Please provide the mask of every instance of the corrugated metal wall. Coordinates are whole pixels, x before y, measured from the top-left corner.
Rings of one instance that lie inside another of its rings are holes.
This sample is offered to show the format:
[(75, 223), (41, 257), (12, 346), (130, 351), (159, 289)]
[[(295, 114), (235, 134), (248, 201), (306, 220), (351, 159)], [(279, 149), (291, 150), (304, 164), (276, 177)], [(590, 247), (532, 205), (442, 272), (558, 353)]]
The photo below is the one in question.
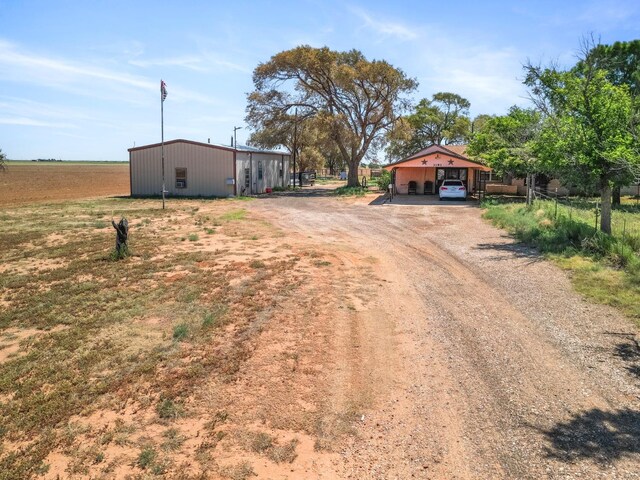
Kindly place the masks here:
[[(282, 187), (286, 187), (289, 175), (289, 155), (264, 153), (258, 153), (238, 152), (236, 158), (238, 190), (238, 194), (264, 193), (266, 188)], [(249, 169), (250, 173), (250, 186), (246, 189), (245, 182), (245, 169)], [(259, 178), (260, 167), (262, 164), (262, 179)]]
[[(233, 152), (208, 146), (180, 142), (165, 145), (165, 179), (166, 189), (171, 196), (207, 196), (226, 197), (234, 194), (234, 186), (226, 184), (227, 178), (233, 178)], [(130, 155), (131, 181), (131, 191), (133, 196), (161, 195), (162, 178), (161, 161), (161, 146), (155, 146), (131, 151)], [(176, 188), (175, 168), (187, 168), (187, 188)]]

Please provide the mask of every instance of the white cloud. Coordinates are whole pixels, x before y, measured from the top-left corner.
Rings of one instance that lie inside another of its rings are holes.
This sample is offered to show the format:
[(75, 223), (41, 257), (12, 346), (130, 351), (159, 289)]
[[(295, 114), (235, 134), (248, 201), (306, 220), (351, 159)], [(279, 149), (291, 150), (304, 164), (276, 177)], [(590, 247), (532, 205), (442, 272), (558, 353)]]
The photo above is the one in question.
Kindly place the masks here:
[[(85, 63), (40, 55), (22, 51), (15, 45), (6, 41), (0, 40), (0, 80), (7, 80), (17, 82), (27, 82), (41, 86), (59, 89), (73, 94), (111, 100), (116, 98), (120, 101), (132, 104), (145, 105), (145, 99), (152, 95), (159, 96), (159, 81), (117, 70), (108, 69), (97, 66), (93, 63)], [(197, 102), (213, 105), (220, 103), (214, 98), (191, 91), (179, 85), (172, 85), (170, 91), (174, 101), (181, 102)]]
[(203, 59), (195, 56), (185, 56), (181, 57), (177, 57), (160, 59), (143, 59), (129, 60), (129, 64), (143, 68), (152, 67), (159, 67), (175, 66), (197, 71), (206, 71), (209, 69), (202, 65), (203, 63)]
[(363, 9), (358, 7), (349, 7), (349, 10), (363, 21), (363, 26), (372, 30), (376, 33), (385, 37), (394, 37), (404, 41), (418, 39), (419, 32), (399, 22), (395, 22), (390, 20), (377, 18)]
[(52, 122), (48, 122), (26, 117), (0, 117), (0, 124), (8, 125), (27, 126), (37, 127), (58, 128), (77, 128), (77, 126), (68, 123)]

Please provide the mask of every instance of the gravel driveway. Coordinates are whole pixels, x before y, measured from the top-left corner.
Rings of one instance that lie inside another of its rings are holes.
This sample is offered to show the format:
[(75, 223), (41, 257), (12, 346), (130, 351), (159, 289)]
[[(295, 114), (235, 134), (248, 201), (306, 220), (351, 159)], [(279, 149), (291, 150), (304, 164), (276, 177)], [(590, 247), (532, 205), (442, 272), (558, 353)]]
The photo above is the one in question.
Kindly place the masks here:
[[(271, 198), (253, 203), (251, 208), (277, 220), (279, 226), (300, 236), (332, 247), (336, 254), (351, 258), (373, 258), (375, 287), (362, 307), (359, 351), (367, 382), (366, 365), (375, 360), (380, 342), (393, 343), (392, 351), (384, 361), (377, 360), (376, 381), (384, 386), (357, 424), (356, 433), (342, 448), (336, 470), (341, 478), (640, 478), (640, 352), (636, 327), (615, 310), (587, 302), (574, 292), (567, 274), (481, 219), (481, 210), (473, 204), (415, 205), (370, 205), (371, 197), (352, 199), (299, 195)], [(382, 339), (375, 322), (393, 321), (395, 335)]]

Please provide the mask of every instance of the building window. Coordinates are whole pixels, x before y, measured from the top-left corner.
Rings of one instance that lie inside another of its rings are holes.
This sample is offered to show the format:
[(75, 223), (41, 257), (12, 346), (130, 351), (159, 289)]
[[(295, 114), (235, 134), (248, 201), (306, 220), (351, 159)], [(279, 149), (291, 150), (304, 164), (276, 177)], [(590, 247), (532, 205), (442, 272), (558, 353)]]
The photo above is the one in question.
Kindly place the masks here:
[(258, 161), (258, 180), (262, 180), (263, 178), (263, 168), (262, 161)]
[(250, 186), (250, 170), (249, 168), (245, 168), (244, 171), (244, 184), (246, 188), (249, 188)]
[(283, 176), (283, 170), (281, 167), (279, 170), (279, 178), (282, 178)]
[(176, 188), (187, 188), (187, 169), (185, 168), (176, 168), (175, 170), (176, 184)]

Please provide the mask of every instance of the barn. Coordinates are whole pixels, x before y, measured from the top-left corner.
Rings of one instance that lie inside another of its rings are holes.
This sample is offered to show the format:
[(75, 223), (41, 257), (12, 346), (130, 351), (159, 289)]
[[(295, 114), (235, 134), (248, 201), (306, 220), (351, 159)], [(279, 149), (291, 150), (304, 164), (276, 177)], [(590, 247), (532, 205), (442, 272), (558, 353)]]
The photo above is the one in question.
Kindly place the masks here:
[[(264, 193), (269, 188), (286, 187), (288, 181), (290, 156), (282, 152), (268, 151), (244, 146), (232, 147), (179, 139), (164, 142), (165, 184), (166, 192), (171, 196), (204, 197), (224, 197)], [(158, 143), (128, 149), (129, 156), (131, 196), (158, 196), (162, 194), (162, 145)]]

